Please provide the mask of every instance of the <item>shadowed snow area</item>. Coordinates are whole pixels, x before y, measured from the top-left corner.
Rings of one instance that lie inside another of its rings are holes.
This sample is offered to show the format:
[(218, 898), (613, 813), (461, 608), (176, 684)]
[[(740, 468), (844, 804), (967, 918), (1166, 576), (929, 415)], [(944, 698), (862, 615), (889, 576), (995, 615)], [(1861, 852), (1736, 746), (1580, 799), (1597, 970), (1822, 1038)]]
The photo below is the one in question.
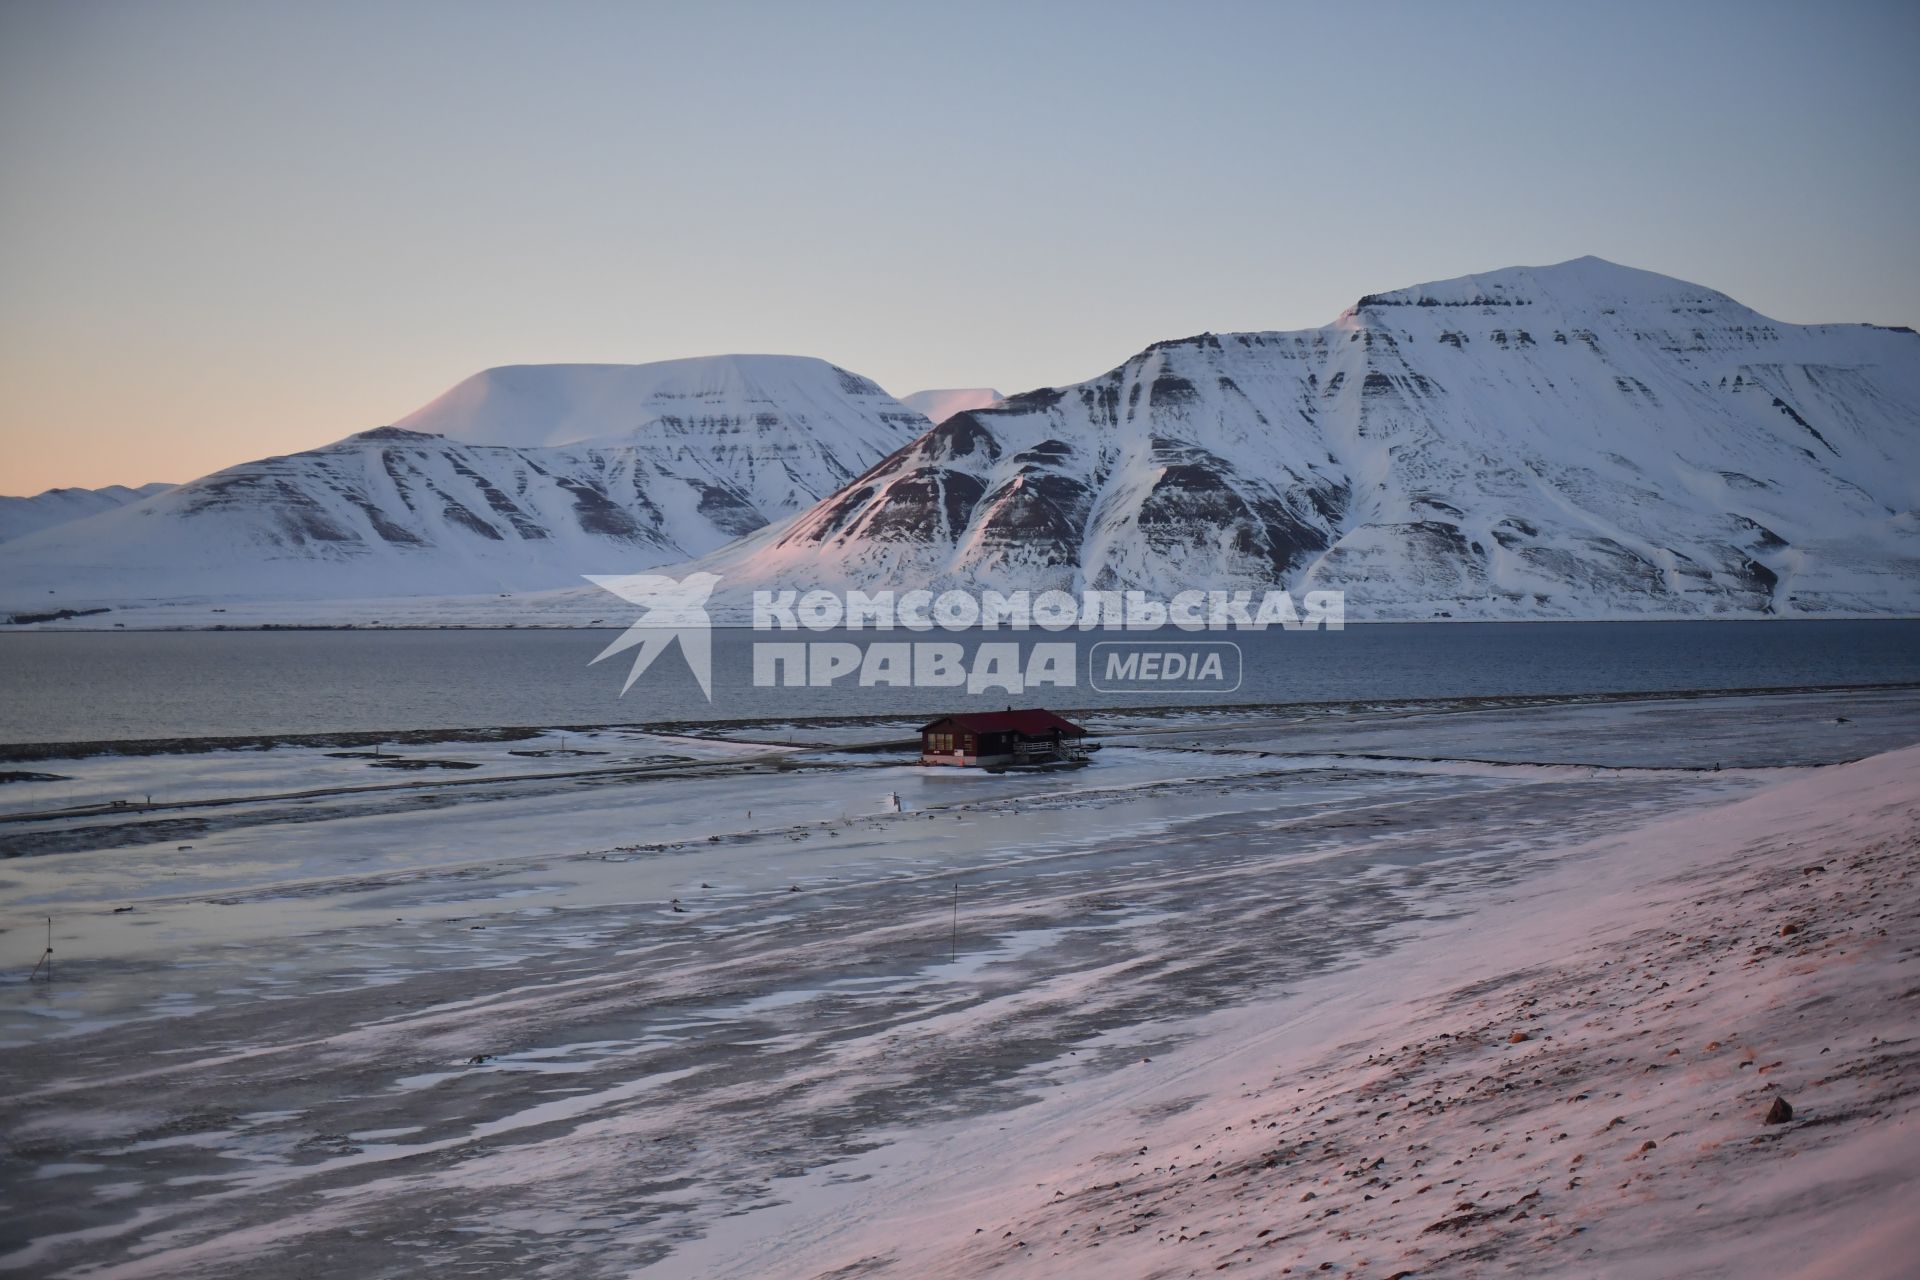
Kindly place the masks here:
[[(418, 770), (322, 746), (35, 762), (66, 781), (10, 784), (0, 816), (0, 1037), (0, 1269), (27, 1274), (282, 1275), (316, 1263), (351, 1274), (777, 1275), (1196, 1274), (1220, 1267), (1342, 1274), (1674, 1274), (1786, 1274), (1857, 1246), (1867, 1276), (1879, 1245), (1861, 1230), (1914, 1191), (1912, 1018), (1916, 755), (1920, 691), (1891, 690), (1586, 704), (1383, 705), (1338, 716), (1248, 710), (1095, 719), (1104, 747), (1084, 771), (1017, 777), (920, 768), (894, 749), (899, 723), (808, 737), (788, 725), (687, 737), (625, 730), (408, 745)], [(52, 914), (55, 979), (26, 985)], [(178, 800), (149, 810), (111, 802), (150, 789)], [(1760, 1123), (1775, 1094), (1795, 1108), (1790, 1124)]]

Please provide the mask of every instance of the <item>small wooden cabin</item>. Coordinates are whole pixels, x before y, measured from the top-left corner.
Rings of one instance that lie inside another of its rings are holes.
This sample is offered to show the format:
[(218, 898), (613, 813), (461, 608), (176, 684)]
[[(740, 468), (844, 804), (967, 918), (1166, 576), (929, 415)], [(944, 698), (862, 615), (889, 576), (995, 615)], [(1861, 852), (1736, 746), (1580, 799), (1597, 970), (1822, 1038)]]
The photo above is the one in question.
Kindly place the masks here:
[(1088, 736), (1086, 729), (1044, 709), (1008, 710), (1000, 712), (958, 714), (944, 717), (921, 727), (922, 764), (999, 767), (1070, 760), (1079, 755), (1078, 741)]

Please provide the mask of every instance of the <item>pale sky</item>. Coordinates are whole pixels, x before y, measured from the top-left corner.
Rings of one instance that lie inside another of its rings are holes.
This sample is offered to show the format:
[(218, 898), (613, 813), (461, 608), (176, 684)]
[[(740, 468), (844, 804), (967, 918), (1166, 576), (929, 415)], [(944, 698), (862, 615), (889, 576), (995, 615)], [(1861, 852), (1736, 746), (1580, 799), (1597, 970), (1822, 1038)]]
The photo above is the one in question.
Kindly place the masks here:
[(0, 493), (188, 478), (254, 457), (312, 447), (399, 417), (488, 365), (554, 361), (629, 362), (736, 351), (814, 354), (870, 376), (898, 395), (926, 387), (991, 384), (1007, 392), (1093, 377), (1155, 340), (1203, 331), (1315, 327), (1367, 293), (1486, 269), (1596, 255), (1711, 285), (1780, 320), (1920, 324), (1920, 6), (1913, 3), (1063, 3), (641, 3), (306, 0), (0, 0)]

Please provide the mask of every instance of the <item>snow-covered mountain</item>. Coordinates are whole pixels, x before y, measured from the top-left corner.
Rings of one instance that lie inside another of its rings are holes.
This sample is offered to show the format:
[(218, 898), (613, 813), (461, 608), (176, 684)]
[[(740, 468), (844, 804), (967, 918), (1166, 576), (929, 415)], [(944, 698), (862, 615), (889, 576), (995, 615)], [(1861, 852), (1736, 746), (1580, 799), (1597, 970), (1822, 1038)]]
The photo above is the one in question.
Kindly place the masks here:
[(1704, 286), (1586, 258), (1550, 267), (1509, 269), (1372, 295), (1320, 330), (1210, 335), (1157, 344), (1102, 377), (1073, 386), (1037, 390), (952, 417), (796, 518), (703, 560), (735, 601), (755, 587), (991, 586), (1002, 589), (1341, 588), (1352, 619), (1520, 618), (1920, 612), (1920, 337), (1908, 329), (1777, 323)]
[(493, 368), (473, 376), (393, 425), (467, 444), (535, 448), (587, 444), (608, 448), (640, 446), (669, 469), (692, 464), (750, 499), (765, 514), (787, 513), (825, 494), (930, 425), (919, 412), (894, 399), (870, 380), (821, 360), (795, 356), (727, 355), (628, 365), (536, 365)]
[(993, 388), (951, 388), (916, 391), (900, 397), (902, 403), (927, 417), (932, 422), (937, 424), (957, 413), (988, 407), (1002, 399), (1002, 394)]
[[(1920, 336), (1902, 328), (1778, 323), (1704, 287), (1587, 258), (1546, 268), (1515, 268), (1368, 296), (1323, 329), (1202, 336), (1157, 344), (1102, 377), (954, 412), (937, 425), (864, 379), (821, 361), (754, 355), (631, 366), (520, 366), (479, 374), (404, 420), (317, 450), (237, 466), (143, 500), (0, 544), (0, 613), (197, 600), (154, 621), (192, 624), (217, 602), (373, 601), (369, 607), (307, 609), (303, 619), (394, 617), (395, 597), (464, 597), (462, 619), (585, 621), (605, 613), (608, 598), (577, 575), (692, 565), (724, 576), (713, 604), (726, 614), (760, 588), (992, 586), (1003, 590), (1343, 588), (1350, 619), (1577, 618), (1920, 613)], [(454, 615), (424, 601), (413, 619)]]
[(49, 489), (33, 496), (0, 496), (0, 543), (141, 500), (173, 487), (165, 483), (152, 483), (136, 487), (117, 485), (94, 489), (73, 487)]
[(870, 381), (824, 361), (783, 356), (726, 356), (631, 366), (573, 365), (509, 367), (477, 374), (396, 425), (360, 433), (322, 448), (228, 468), (136, 503), (0, 545), (0, 609), (78, 607), (167, 599), (319, 599), (490, 593), (558, 587), (589, 573), (630, 572), (702, 554), (811, 504), (930, 427)]

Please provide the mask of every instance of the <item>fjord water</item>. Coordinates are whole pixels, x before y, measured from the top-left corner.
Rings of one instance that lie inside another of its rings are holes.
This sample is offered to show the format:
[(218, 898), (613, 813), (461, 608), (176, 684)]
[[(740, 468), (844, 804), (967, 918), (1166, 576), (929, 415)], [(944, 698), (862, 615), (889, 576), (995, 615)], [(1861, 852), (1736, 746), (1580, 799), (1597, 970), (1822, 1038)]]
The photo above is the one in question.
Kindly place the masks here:
[(665, 653), (623, 698), (630, 653), (589, 666), (617, 630), (427, 630), (24, 633), (0, 637), (0, 744), (519, 726), (556, 726), (928, 713), (1020, 703), (1073, 707), (1195, 706), (1700, 690), (1861, 686), (1920, 682), (1920, 620), (1362, 624), (1338, 632), (1158, 633), (1166, 644), (1232, 638), (1244, 652), (1244, 679), (1232, 693), (1100, 693), (1086, 684), (1087, 655), (1103, 633), (1025, 633), (1021, 642), (1078, 640), (1082, 668), (1076, 688), (1040, 688), (1011, 699), (1000, 690), (860, 687), (849, 677), (828, 688), (754, 687), (753, 644), (813, 640), (1007, 641), (1012, 633), (771, 633), (725, 628), (713, 633), (713, 699), (709, 704), (676, 651)]

